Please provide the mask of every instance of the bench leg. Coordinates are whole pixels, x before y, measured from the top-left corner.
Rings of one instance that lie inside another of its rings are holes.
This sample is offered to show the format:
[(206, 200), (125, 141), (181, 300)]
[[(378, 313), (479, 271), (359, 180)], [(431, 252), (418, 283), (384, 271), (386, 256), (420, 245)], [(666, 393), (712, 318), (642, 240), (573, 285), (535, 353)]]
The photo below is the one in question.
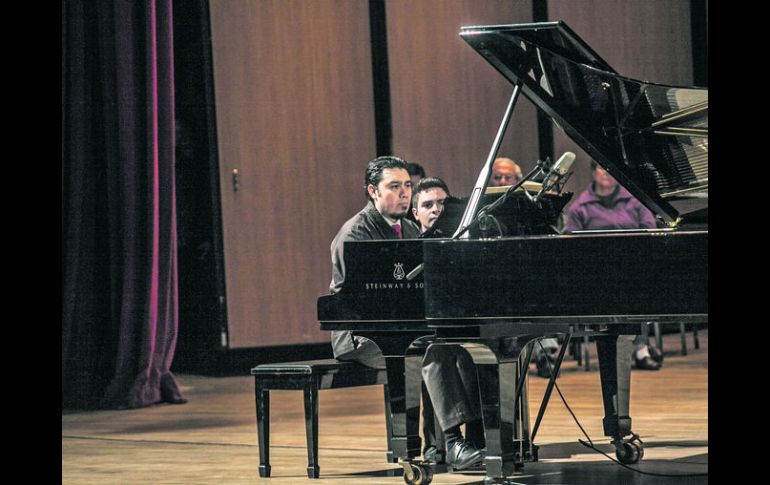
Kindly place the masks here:
[(315, 380), (310, 379), (304, 390), (304, 405), (306, 425), (306, 432), (308, 459), (307, 474), (309, 478), (319, 478), (320, 474), (320, 468), (318, 464), (318, 384)]
[(661, 324), (658, 322), (653, 322), (653, 327), (655, 343), (656, 346), (661, 353), (663, 352), (663, 339), (661, 329)]
[(392, 446), (393, 430), (391, 413), (390, 396), (389, 388), (387, 384), (383, 385), (385, 412), (386, 424), (387, 446), (386, 461), (389, 463), (398, 463), (398, 458), (394, 456)]
[(582, 345), (580, 339), (573, 339), (571, 342), (571, 346), (572, 348), (571, 353), (577, 362), (578, 367), (582, 367), (583, 358), (582, 353)]
[(694, 348), (696, 349), (700, 349), (698, 333), (698, 324), (694, 322), (693, 326), (693, 330)]
[(255, 385), (257, 427), (259, 455), (259, 473), (260, 477), (270, 477), (271, 473), (271, 468), (269, 462), (269, 440), (270, 418), (269, 390)]

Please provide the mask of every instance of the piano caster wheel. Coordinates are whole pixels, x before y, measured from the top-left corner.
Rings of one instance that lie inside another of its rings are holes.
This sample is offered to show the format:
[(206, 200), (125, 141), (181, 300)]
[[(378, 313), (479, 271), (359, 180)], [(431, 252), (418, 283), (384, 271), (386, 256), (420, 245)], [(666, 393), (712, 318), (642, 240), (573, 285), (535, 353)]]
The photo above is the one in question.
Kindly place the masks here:
[(411, 463), (405, 463), (401, 465), (404, 467), (404, 473), (403, 477), (405, 482), (410, 485), (427, 485), (431, 483), (433, 476), (433, 470), (428, 466)]
[(644, 449), (642, 443), (637, 441), (627, 441), (629, 442), (624, 442), (616, 446), (616, 455), (619, 461), (624, 464), (634, 464), (639, 462), (642, 458), (644, 454)]

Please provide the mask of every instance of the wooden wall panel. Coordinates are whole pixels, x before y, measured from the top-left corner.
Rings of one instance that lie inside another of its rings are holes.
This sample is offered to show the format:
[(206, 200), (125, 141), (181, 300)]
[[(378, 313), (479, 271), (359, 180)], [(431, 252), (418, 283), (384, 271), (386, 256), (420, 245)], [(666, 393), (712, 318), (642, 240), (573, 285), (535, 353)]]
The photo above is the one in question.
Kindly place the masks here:
[[(386, 5), (394, 154), (423, 165), (428, 174), (443, 177), (454, 195), (468, 195), (486, 159), (512, 92), (512, 85), (458, 36), (461, 26), (529, 22), (533, 19), (530, 1), (493, 0), (478, 1), (470, 0), (387, 0)], [(522, 96), (518, 102), (499, 153), (517, 160), (525, 171), (533, 167), (538, 155), (537, 124), (535, 107)]]
[[(340, 225), (366, 202), (361, 183), (366, 162), (376, 155), (368, 2), (361, 0), (211, 0), (210, 7), (221, 190), (229, 348), (241, 348), (329, 341), (327, 333), (318, 331), (315, 308), (317, 296), (327, 293), (331, 270), (329, 244)], [(512, 91), (512, 86), (458, 36), (461, 26), (532, 22), (532, 1), (493, 0), (389, 0), (385, 3), (394, 154), (422, 164), (430, 174), (444, 177), (455, 195), (468, 195), (485, 160)], [(690, 50), (689, 2), (679, 0), (636, 2), (617, 0), (549, 0), (549, 18), (564, 20), (623, 75), (664, 83), (690, 85), (692, 69)], [(519, 101), (499, 153), (518, 160), (525, 172), (533, 166), (538, 154), (536, 108), (523, 96)], [(578, 152), (577, 170), (566, 189), (580, 192), (588, 181), (588, 158), (556, 128), (554, 153), (558, 157), (565, 149)], [(234, 190), (231, 171), (239, 170), (239, 188)]]
[[(693, 69), (689, 2), (680, 0), (650, 0), (639, 2), (630, 2), (626, 0), (548, 0), (548, 11), (550, 20), (563, 20), (623, 77), (663, 84), (689, 86), (693, 85)], [(577, 156), (572, 177), (565, 186), (565, 190), (575, 192), (575, 197), (590, 184), (590, 157), (558, 128), (554, 126), (554, 152), (556, 158), (565, 151), (573, 151)]]
[[(329, 245), (339, 226), (364, 204), (363, 188), (358, 198), (353, 188), (362, 186), (364, 164), (376, 155), (375, 147), (368, 9), (368, 2), (356, 0), (211, 0), (210, 7), (221, 188), (229, 347), (235, 348), (329, 341), (328, 333), (317, 330), (316, 297), (327, 293), (331, 272)], [(232, 170), (239, 170), (239, 188), (234, 191)]]

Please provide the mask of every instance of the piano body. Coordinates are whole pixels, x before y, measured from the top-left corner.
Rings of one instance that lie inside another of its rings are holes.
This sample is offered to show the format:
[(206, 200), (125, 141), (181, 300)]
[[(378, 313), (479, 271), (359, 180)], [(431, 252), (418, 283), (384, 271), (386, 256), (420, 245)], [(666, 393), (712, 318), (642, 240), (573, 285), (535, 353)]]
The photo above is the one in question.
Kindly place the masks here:
[(565, 337), (554, 371), (556, 376), (570, 338), (589, 334), (596, 338), (605, 415), (603, 425), (622, 463), (635, 463), (643, 456), (643, 447), (632, 430), (629, 403), (632, 340), (646, 322), (706, 322), (708, 317), (708, 185), (707, 90), (641, 82), (620, 76), (562, 21), (541, 23), (463, 27), (460, 36), (515, 86), (511, 102), (500, 129), (502, 133), (518, 96), (521, 92), (656, 215), (661, 228), (635, 231), (589, 231), (560, 235), (554, 228), (557, 216), (572, 194), (547, 194), (539, 201), (513, 191), (512, 201), (495, 208), (500, 220), (512, 212), (514, 219), (494, 235), (469, 223), (489, 200), (486, 186), (497, 147), (492, 148), (472, 195), (459, 203), (465, 213), (448, 210), (438, 219), (444, 230), (415, 240), (350, 242), (345, 245), (346, 279), (341, 293), (318, 298), (318, 317), (323, 330), (349, 330), (374, 340), (386, 355), (393, 427), (392, 448), (404, 467), (406, 483), (430, 483), (432, 466), (414, 459), (421, 454), (419, 433), (420, 373), (406, 369), (419, 369), (426, 339), (433, 345), (462, 345), (477, 365), (487, 446), (485, 483), (502, 483), (526, 462), (538, 460), (534, 439), (555, 379), (551, 377), (534, 426), (530, 426), (527, 392), (527, 369), (534, 342), (545, 336)]

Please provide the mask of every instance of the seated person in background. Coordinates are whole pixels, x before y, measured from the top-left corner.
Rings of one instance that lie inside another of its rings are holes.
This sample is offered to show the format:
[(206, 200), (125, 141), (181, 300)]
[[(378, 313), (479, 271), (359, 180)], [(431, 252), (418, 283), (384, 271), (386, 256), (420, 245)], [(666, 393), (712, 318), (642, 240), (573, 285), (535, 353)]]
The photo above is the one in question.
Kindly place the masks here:
[[(460, 470), (481, 464), (483, 459), (484, 429), (481, 419), (481, 404), (476, 366), (471, 357), (462, 347), (450, 345), (438, 345), (429, 348), (423, 360), (422, 377), (429, 394), (440, 425), (446, 439), (447, 463)], [(451, 194), (445, 182), (437, 177), (428, 177), (421, 180), (415, 188), (412, 198), (412, 212), (419, 223), (421, 232), (425, 232), (432, 227), (444, 209), (444, 203)], [(436, 451), (428, 448), (423, 454), (424, 459), (432, 461), (431, 454)], [(464, 423), (467, 438), (463, 437), (460, 427)]]
[[(411, 162), (408, 162), (408, 171), (410, 175), (413, 189), (421, 179), (426, 177), (426, 173), (423, 167), (419, 164)], [(406, 217), (413, 222), (417, 222), (414, 216), (411, 205)]]
[[(423, 360), (422, 375), (440, 425), (445, 435), (447, 455), (446, 461), (457, 469), (463, 469), (480, 464), (483, 459), (484, 432), (481, 417), (477, 375), (475, 365), (468, 352), (458, 346), (441, 346), (429, 347)], [(445, 201), (451, 195), (445, 182), (438, 177), (428, 177), (422, 179), (415, 187), (412, 199), (413, 213), (420, 225), (421, 232), (429, 231), (443, 210)], [(423, 454), (424, 459), (431, 461), (435, 449), (427, 448)], [(465, 422), (467, 439), (463, 437), (460, 427)]]
[(412, 212), (420, 227), (421, 234), (430, 229), (436, 221), (443, 210), (446, 199), (450, 196), (448, 187), (440, 178), (434, 177), (429, 177), (421, 180), (415, 187), (412, 199)]
[(426, 177), (426, 173), (423, 167), (419, 163), (408, 162), (408, 170), (412, 183), (412, 185), (414, 188), (421, 179)]
[[(345, 272), (343, 252), (345, 241), (378, 240), (405, 238), (417, 238), (420, 232), (416, 224), (404, 217), (409, 209), (412, 192), (411, 180), (407, 168), (407, 163), (398, 157), (384, 156), (370, 161), (365, 172), (365, 188), (369, 202), (360, 212), (344, 223), (331, 243), (332, 277), (330, 292), (334, 294), (340, 291), (344, 282)], [(376, 344), (365, 337), (353, 336), (350, 331), (331, 331), (331, 337), (334, 357), (340, 360), (353, 360), (368, 366), (385, 369), (385, 359)]]
[[(574, 201), (567, 212), (565, 232), (581, 230), (601, 230), (655, 228), (656, 224), (653, 214), (624, 188), (603, 168), (592, 159), (591, 163), (592, 175), (592, 182)], [(644, 326), (642, 335), (637, 336), (635, 340), (634, 362), (637, 369), (650, 370), (658, 370), (662, 362), (662, 353), (657, 349), (648, 345), (647, 338), (647, 327)]]
[(498, 157), (493, 163), (492, 170), (492, 174), (488, 185), (492, 187), (513, 185), (522, 179), (523, 175), (520, 167), (512, 159), (504, 157)]

